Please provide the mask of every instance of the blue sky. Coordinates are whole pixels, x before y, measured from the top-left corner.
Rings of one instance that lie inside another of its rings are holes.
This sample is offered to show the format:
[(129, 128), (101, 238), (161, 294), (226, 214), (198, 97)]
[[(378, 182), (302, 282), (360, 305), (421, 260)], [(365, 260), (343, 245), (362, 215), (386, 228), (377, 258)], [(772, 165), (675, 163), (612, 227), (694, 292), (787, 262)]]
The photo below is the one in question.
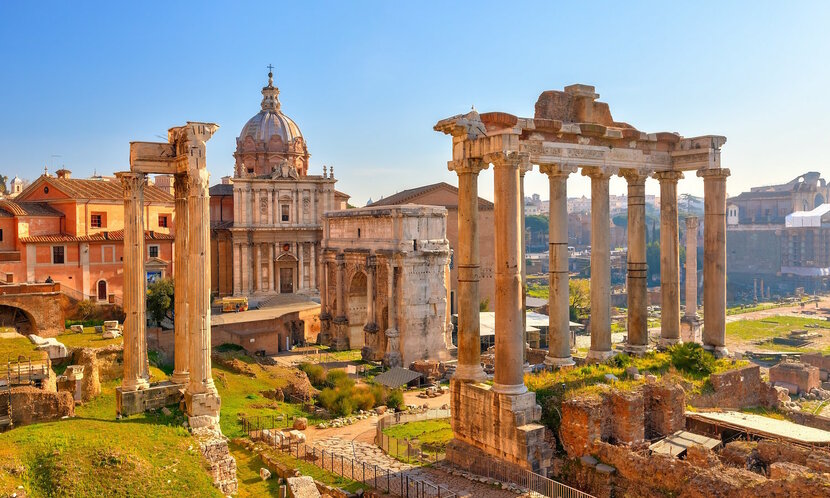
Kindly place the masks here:
[[(829, 2), (391, 2), (22, 2), (0, 1), (0, 173), (35, 178), (46, 163), (66, 166), (78, 177), (127, 169), (130, 140), (160, 140), (168, 128), (192, 120), (214, 121), (222, 126), (207, 147), (213, 182), (232, 171), (235, 138), (246, 121), (257, 112), (269, 62), (273, 64), (284, 112), (298, 123), (309, 145), (313, 173), (320, 173), (323, 164), (334, 165), (339, 189), (351, 194), (355, 204), (422, 184), (456, 180), (445, 168), (450, 155), (450, 139), (431, 130), (437, 120), (471, 108), (530, 116), (539, 93), (577, 82), (594, 85), (616, 118), (645, 131), (676, 131), (686, 136), (717, 134), (728, 136), (722, 163), (733, 171), (728, 190), (733, 195), (753, 185), (786, 181), (808, 169), (828, 173), (826, 117), (830, 115)], [(528, 174), (526, 190), (547, 197), (547, 183), (541, 174)], [(571, 176), (569, 194), (589, 194), (587, 179)], [(703, 182), (687, 174), (680, 191), (701, 194)], [(481, 194), (492, 197), (492, 172), (482, 174)], [(614, 179), (612, 193), (624, 193), (625, 181)], [(657, 181), (649, 181), (649, 192), (658, 192)]]

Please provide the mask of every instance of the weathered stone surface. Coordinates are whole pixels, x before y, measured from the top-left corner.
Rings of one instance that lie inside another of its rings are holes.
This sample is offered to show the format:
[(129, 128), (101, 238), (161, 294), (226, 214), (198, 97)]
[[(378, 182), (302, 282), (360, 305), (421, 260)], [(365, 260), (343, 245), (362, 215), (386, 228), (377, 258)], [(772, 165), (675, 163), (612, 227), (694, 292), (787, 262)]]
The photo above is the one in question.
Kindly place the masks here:
[(291, 498), (320, 498), (321, 495), (312, 478), (308, 476), (301, 476), (299, 477), (290, 477), (286, 479), (287, 487), (288, 485), (288, 496)]
[(711, 393), (691, 397), (689, 403), (693, 406), (700, 408), (709, 408), (716, 407), (724, 409), (739, 409), (751, 406), (758, 406), (764, 404), (761, 387), (760, 367), (755, 364), (738, 369), (711, 375), (710, 380), (713, 389)]
[(271, 476), (271, 472), (266, 468), (260, 468), (259, 474), (262, 481), (268, 480)]
[(12, 422), (16, 425), (24, 425), (37, 422), (51, 421), (73, 416), (75, 404), (73, 395), (66, 391), (55, 392), (47, 391), (33, 387), (25, 386), (10, 389), (12, 416)]
[(294, 419), (293, 426), (292, 426), (294, 430), (306, 430), (308, 426), (308, 419), (305, 417), (298, 417)]
[(665, 436), (685, 427), (685, 393), (682, 387), (668, 382), (649, 383), (644, 386), (645, 404), (645, 437), (649, 439), (659, 436)]
[(642, 391), (615, 391), (610, 392), (610, 406), (611, 438), (620, 443), (637, 443), (644, 441), (645, 427), (644, 398)]
[(789, 462), (774, 462), (769, 467), (769, 479), (798, 480), (802, 480), (811, 476), (815, 473), (805, 466)]
[(757, 443), (757, 450), (758, 456), (765, 464), (769, 465), (776, 462), (788, 462), (806, 466), (808, 455), (811, 453), (809, 449), (791, 444), (782, 441), (762, 440)]
[(592, 396), (567, 400), (562, 405), (562, 422), (560, 433), (563, 447), (570, 457), (577, 457), (586, 453), (589, 446), (592, 441), (603, 439), (603, 435), (607, 435), (610, 431), (606, 428), (609, 415), (609, 407), (600, 396)]
[(215, 486), (225, 495), (235, 494), (238, 486), (236, 475), (236, 461), (230, 454), (228, 447), (228, 440), (217, 430), (211, 428), (193, 429), (193, 436), (197, 439), (200, 450), (208, 465), (208, 471), (212, 478)]
[(750, 468), (755, 467), (758, 460), (759, 460), (758, 445), (756, 442), (741, 441), (733, 441), (726, 444), (719, 454), (722, 460), (736, 466), (743, 468)]
[(116, 414), (123, 416), (127, 416), (145, 412), (149, 410), (159, 409), (166, 406), (177, 405), (182, 399), (183, 386), (179, 384), (173, 384), (166, 381), (159, 383), (154, 383), (145, 389), (139, 390), (124, 390), (120, 387), (116, 388)]
[(694, 466), (707, 469), (712, 468), (716, 468), (721, 465), (721, 463), (716, 454), (711, 450), (701, 445), (695, 444), (686, 449), (686, 461), (690, 464)]
[[(814, 366), (799, 362), (787, 362), (780, 363), (769, 369), (769, 375), (770, 381), (775, 385), (780, 385), (789, 389), (791, 394), (797, 394), (809, 392), (812, 388), (819, 388), (821, 385), (819, 368)], [(791, 386), (796, 386), (796, 390), (791, 389)]]

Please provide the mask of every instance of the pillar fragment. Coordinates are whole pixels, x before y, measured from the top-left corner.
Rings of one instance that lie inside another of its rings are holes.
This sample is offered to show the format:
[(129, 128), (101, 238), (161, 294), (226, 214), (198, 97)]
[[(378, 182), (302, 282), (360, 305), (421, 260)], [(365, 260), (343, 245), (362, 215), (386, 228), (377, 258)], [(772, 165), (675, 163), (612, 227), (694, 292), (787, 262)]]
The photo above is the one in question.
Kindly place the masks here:
[(610, 226), (609, 179), (615, 172), (609, 168), (590, 167), (582, 169), (582, 174), (591, 178), (591, 248), (590, 265), (591, 269), (590, 288), (591, 316), (589, 321), (591, 340), (591, 347), (587, 356), (587, 361), (603, 361), (613, 356), (610, 324)]
[(478, 221), (478, 174), (490, 165), (480, 159), (466, 159), (448, 162), (448, 167), (458, 175), (458, 246), (457, 250), (458, 272), (458, 323), (457, 342), (458, 364), (453, 378), (465, 381), (480, 382), (486, 378), (480, 362), (481, 347), (479, 314), (480, 310), (479, 287), (479, 271), (480, 267)]
[(679, 240), (678, 221), (677, 184), (678, 180), (683, 178), (682, 172), (676, 171), (655, 172), (654, 177), (660, 182), (660, 214), (661, 220), (660, 239), (661, 307), (661, 328), (660, 347), (667, 347), (680, 342), (680, 311), (679, 288)]
[(628, 313), (627, 320), (627, 342), (625, 346), (625, 351), (636, 354), (645, 352), (649, 348), (648, 325), (648, 311), (646, 237), (645, 182), (647, 178), (647, 173), (632, 169), (622, 170), (621, 175), (626, 179), (628, 191), (627, 199), (628, 203), (627, 217), (628, 221), (627, 278)]
[(722, 167), (697, 171), (697, 176), (702, 177), (704, 181), (704, 293), (703, 299), (704, 311), (703, 346), (708, 350), (713, 351), (716, 356), (725, 356), (729, 354), (725, 344), (726, 304), (726, 180), (730, 174), (730, 170)]
[(189, 363), (190, 359), (188, 329), (189, 331), (187, 290), (189, 277), (188, 220), (188, 206), (189, 184), (185, 173), (174, 174), (174, 188), (176, 223), (177, 227), (175, 234), (174, 288), (174, 370), (170, 381), (179, 384), (187, 384), (189, 380)]
[(540, 171), (548, 176), (549, 182), (549, 310), (548, 353), (544, 361), (546, 365), (558, 367), (574, 365), (571, 355), (569, 307), (568, 237), (567, 188), (567, 179), (569, 174), (576, 171), (575, 167), (547, 164), (540, 165)]

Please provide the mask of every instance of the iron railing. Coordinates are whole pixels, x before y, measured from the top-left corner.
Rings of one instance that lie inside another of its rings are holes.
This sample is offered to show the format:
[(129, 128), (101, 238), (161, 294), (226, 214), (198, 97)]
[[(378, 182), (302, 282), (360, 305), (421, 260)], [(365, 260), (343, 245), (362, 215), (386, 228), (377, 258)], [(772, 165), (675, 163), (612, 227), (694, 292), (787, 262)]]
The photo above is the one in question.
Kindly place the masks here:
[(472, 461), (471, 466), (461, 469), (499, 482), (508, 482), (523, 488), (551, 498), (596, 498), (589, 494), (549, 478), (525, 469), (503, 462), (497, 462), (490, 460), (481, 459)]

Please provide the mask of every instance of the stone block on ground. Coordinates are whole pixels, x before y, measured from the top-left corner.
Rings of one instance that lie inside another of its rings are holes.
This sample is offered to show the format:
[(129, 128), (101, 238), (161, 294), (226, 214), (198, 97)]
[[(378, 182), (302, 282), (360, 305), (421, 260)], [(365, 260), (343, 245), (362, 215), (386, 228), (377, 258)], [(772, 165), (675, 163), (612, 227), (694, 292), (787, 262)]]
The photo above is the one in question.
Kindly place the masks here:
[(308, 426), (308, 419), (305, 417), (297, 417), (294, 421), (292, 426), (294, 430), (306, 430)]
[(288, 485), (288, 496), (291, 498), (320, 498), (321, 495), (312, 478), (308, 476), (301, 476), (299, 477), (290, 477), (286, 479), (287, 487)]
[(102, 339), (114, 339), (120, 337), (121, 335), (120, 331), (117, 329), (106, 329), (102, 334)]
[(261, 467), (259, 473), (261, 480), (265, 481), (271, 477), (271, 473), (269, 469), (263, 467), (262, 469)]
[(754, 467), (756, 463), (759, 459), (757, 447), (757, 443), (745, 441), (733, 441), (726, 444), (719, 454), (723, 461), (742, 468), (749, 468)]
[(70, 331), (74, 333), (82, 333), (84, 332), (83, 325), (77, 324), (75, 325), (71, 325), (70, 327)]
[(686, 455), (686, 461), (693, 466), (705, 469), (711, 469), (722, 465), (716, 454), (711, 450), (699, 444), (694, 444), (687, 448)]
[[(819, 368), (805, 363), (792, 361), (786, 361), (778, 364), (769, 369), (769, 378), (772, 383), (777, 386), (787, 387), (791, 394), (809, 393), (813, 388), (817, 388), (821, 387)], [(790, 387), (795, 386), (795, 391)]]

